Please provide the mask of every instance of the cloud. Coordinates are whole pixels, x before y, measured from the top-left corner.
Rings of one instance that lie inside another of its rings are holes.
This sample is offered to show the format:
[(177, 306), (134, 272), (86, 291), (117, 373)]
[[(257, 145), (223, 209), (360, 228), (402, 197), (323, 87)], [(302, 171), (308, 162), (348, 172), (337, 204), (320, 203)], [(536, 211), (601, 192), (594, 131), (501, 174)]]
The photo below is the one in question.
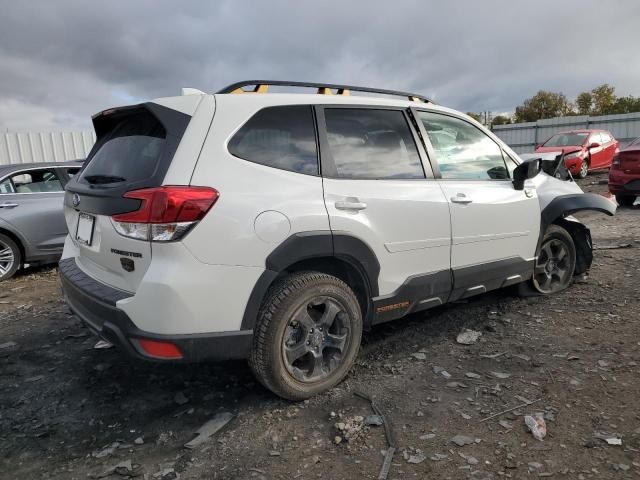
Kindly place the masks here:
[(412, 91), (430, 96), (438, 102), (465, 111), (508, 111), (540, 89), (560, 90), (571, 97), (606, 81), (616, 87), (619, 95), (640, 94), (640, 65), (636, 60), (637, 30), (634, 24), (640, 16), (640, 2), (630, 0), (604, 3), (596, 0), (518, 2), (501, 0), (443, 2), (439, 1), (291, 2), (277, 0), (249, 2), (219, 1), (172, 2), (163, 0), (95, 2), (60, 0), (53, 2), (3, 2), (0, 23), (0, 130), (18, 128), (90, 129), (90, 115), (102, 109), (132, 101), (178, 94), (180, 87), (192, 86), (209, 92), (245, 78), (271, 78), (357, 84)]

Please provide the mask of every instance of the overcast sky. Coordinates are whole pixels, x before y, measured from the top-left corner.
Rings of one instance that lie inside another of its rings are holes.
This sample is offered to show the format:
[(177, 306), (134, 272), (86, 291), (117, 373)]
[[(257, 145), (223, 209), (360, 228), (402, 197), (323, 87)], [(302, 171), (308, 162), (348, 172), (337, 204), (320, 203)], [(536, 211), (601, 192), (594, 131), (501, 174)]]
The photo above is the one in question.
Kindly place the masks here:
[(180, 87), (188, 86), (211, 92), (236, 81), (250, 78), (332, 82), (413, 91), (432, 97), (436, 102), (465, 111), (509, 111), (540, 89), (561, 91), (572, 98), (578, 93), (608, 81), (620, 95), (640, 95), (639, 29), (640, 4), (639, 0), (599, 1), (572, 0), (366, 1), (192, 1), (32, 1), (0, 0), (0, 131), (19, 129), (67, 129), (90, 128), (90, 115), (107, 107), (178, 94)]

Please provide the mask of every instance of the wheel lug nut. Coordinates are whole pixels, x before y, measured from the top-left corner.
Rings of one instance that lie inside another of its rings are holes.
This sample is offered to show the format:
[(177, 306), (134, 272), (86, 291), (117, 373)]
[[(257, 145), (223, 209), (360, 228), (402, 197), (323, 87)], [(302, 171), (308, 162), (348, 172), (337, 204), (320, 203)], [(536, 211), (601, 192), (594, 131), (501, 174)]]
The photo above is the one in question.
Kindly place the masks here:
[(313, 333), (314, 331), (314, 330), (312, 327), (310, 330), (310, 333)]
[(306, 344), (309, 345), (312, 343), (309, 341), (307, 341)]

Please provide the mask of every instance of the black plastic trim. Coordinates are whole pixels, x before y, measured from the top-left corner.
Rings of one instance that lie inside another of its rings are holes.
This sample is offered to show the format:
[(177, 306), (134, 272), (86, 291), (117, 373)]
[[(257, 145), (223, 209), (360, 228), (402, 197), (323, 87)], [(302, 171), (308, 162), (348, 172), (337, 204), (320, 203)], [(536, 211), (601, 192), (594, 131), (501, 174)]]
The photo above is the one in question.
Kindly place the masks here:
[(379, 291), (378, 280), (380, 266), (376, 256), (369, 246), (361, 240), (343, 232), (319, 231), (301, 232), (292, 235), (272, 251), (266, 260), (266, 269), (255, 284), (246, 306), (242, 322), (241, 329), (253, 329), (257, 320), (259, 309), (268, 290), (281, 272), (286, 271), (288, 267), (305, 260), (326, 257), (333, 257), (346, 262), (359, 271), (366, 284), (367, 293), (370, 298), (377, 296)]
[[(216, 360), (239, 359), (248, 358), (252, 346), (253, 330), (179, 335), (168, 335), (152, 333), (140, 330), (123, 311), (115, 306), (118, 300), (132, 296), (102, 284), (91, 278), (78, 268), (74, 258), (61, 260), (59, 271), (63, 291), (67, 302), (72, 311), (81, 319), (94, 334), (114, 344), (130, 356), (153, 361), (188, 363), (212, 359)], [(137, 344), (136, 339), (148, 339), (171, 342), (179, 348), (183, 357), (177, 360), (152, 357), (143, 352)]]
[(451, 271), (449, 269), (426, 274), (410, 276), (396, 291), (390, 294), (373, 298), (373, 312), (372, 325), (383, 323), (403, 317), (410, 313), (425, 310), (446, 303), (452, 287), (452, 280)]
[[(534, 261), (524, 259), (520, 257), (512, 257), (486, 263), (453, 269), (453, 278), (454, 286), (448, 301), (453, 301), (475, 295), (530, 279), (532, 277), (534, 269)], [(511, 277), (520, 275), (520, 280), (509, 283), (508, 277)], [(474, 287), (482, 287), (475, 290)]]

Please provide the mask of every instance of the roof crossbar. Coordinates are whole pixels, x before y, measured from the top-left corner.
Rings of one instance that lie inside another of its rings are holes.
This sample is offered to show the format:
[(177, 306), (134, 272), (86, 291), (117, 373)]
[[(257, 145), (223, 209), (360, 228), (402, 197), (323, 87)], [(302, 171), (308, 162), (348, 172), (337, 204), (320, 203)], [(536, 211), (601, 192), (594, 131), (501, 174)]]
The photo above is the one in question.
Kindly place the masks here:
[[(432, 103), (429, 99), (420, 95), (406, 92), (398, 91), (346, 85), (331, 84), (308, 82), (287, 81), (273, 80), (245, 80), (227, 86), (217, 92), (219, 94), (225, 94), (230, 93), (234, 94), (249, 93), (267, 93), (269, 86), (284, 86), (300, 88), (316, 88), (318, 94), (330, 95), (334, 93), (341, 95), (349, 95), (350, 91), (394, 96), (405, 97), (412, 101), (427, 103)], [(245, 89), (245, 87), (254, 87), (250, 89)]]

